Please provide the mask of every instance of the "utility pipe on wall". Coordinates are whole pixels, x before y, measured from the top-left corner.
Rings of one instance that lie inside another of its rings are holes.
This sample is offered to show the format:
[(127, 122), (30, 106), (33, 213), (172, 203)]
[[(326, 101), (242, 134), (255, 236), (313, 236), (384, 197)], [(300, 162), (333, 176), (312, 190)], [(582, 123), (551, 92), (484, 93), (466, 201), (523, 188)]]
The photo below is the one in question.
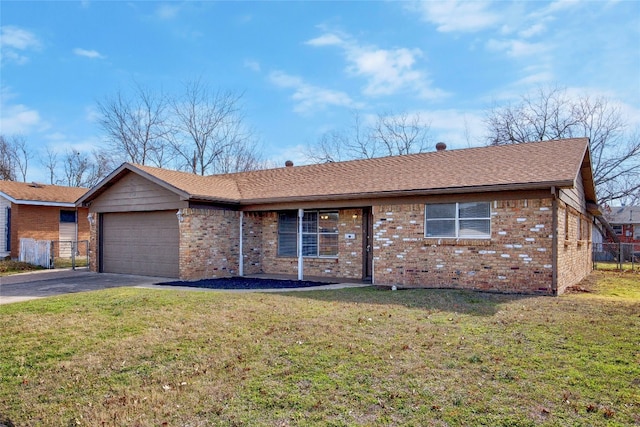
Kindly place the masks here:
[(303, 260), (302, 241), (303, 243), (302, 234), (303, 226), (302, 226), (304, 214), (304, 209), (298, 209), (298, 268), (298, 280), (303, 281)]

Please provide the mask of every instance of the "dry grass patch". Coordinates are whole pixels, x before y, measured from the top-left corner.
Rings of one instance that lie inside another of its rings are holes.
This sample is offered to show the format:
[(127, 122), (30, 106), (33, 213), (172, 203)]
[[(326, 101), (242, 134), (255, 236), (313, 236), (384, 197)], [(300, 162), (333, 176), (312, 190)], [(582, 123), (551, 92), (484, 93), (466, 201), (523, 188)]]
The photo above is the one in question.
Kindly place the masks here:
[(114, 426), (178, 426), (243, 425), (259, 426), (350, 425), (500, 425), (507, 426), (560, 425), (636, 425), (640, 423), (640, 301), (633, 285), (611, 277), (599, 272), (592, 292), (569, 295), (557, 298), (486, 294), (462, 291), (412, 290), (394, 292), (370, 288), (279, 294), (245, 294), (163, 291), (119, 288), (2, 306), (0, 338), (0, 412), (20, 426), (61, 425)]
[(43, 269), (43, 267), (38, 266), (23, 262), (11, 260), (4, 259), (0, 261), (0, 276), (4, 276), (12, 274), (20, 273)]

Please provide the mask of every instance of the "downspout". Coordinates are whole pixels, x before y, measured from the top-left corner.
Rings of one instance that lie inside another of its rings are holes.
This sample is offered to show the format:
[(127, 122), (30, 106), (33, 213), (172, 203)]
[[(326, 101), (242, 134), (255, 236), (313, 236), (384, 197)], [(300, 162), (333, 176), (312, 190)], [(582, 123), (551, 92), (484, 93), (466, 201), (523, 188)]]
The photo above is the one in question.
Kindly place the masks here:
[(297, 244), (298, 250), (298, 280), (301, 281), (303, 280), (303, 255), (302, 246), (303, 240), (302, 236), (303, 226), (304, 209), (298, 209), (298, 246)]
[(552, 279), (551, 290), (553, 295), (557, 297), (558, 291), (558, 204), (556, 192), (556, 188), (551, 186), (552, 200)]
[(239, 268), (238, 272), (240, 277), (244, 277), (243, 246), (243, 222), (244, 212), (240, 210), (239, 229)]

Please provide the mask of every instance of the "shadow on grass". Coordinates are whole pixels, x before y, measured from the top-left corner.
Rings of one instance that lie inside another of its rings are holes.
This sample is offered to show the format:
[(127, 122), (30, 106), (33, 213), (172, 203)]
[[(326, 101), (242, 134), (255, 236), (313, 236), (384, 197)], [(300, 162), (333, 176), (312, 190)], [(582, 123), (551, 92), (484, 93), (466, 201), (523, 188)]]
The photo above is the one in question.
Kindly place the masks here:
[(397, 305), (412, 309), (418, 309), (433, 312), (438, 311), (480, 316), (491, 316), (500, 310), (501, 305), (533, 298), (545, 298), (544, 296), (513, 294), (505, 294), (453, 289), (409, 289), (393, 291), (386, 288), (372, 287), (349, 288), (327, 291), (319, 291), (291, 292), (281, 294), (291, 297), (304, 298), (328, 302), (385, 305)]

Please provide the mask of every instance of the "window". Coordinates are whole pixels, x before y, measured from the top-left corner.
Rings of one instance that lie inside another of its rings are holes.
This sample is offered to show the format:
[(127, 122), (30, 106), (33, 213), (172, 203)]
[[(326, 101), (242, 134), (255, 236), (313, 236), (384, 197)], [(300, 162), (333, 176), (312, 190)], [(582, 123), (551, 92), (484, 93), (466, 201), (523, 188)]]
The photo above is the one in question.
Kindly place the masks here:
[[(306, 257), (334, 257), (338, 255), (338, 212), (332, 211), (305, 211), (302, 221), (302, 255)], [(279, 213), (278, 234), (278, 256), (287, 257), (297, 257), (297, 230), (298, 226), (297, 219), (297, 211), (289, 211)]]
[(282, 212), (279, 214), (278, 229), (278, 256), (287, 257), (293, 257), (297, 256), (297, 211), (291, 211), (289, 212)]
[(613, 230), (616, 235), (622, 235), (622, 225), (612, 225)]
[(428, 204), (425, 207), (425, 237), (438, 238), (490, 238), (490, 202), (468, 202), (466, 203)]
[(63, 223), (75, 223), (76, 221), (76, 211), (62, 210), (60, 212), (60, 222)]

